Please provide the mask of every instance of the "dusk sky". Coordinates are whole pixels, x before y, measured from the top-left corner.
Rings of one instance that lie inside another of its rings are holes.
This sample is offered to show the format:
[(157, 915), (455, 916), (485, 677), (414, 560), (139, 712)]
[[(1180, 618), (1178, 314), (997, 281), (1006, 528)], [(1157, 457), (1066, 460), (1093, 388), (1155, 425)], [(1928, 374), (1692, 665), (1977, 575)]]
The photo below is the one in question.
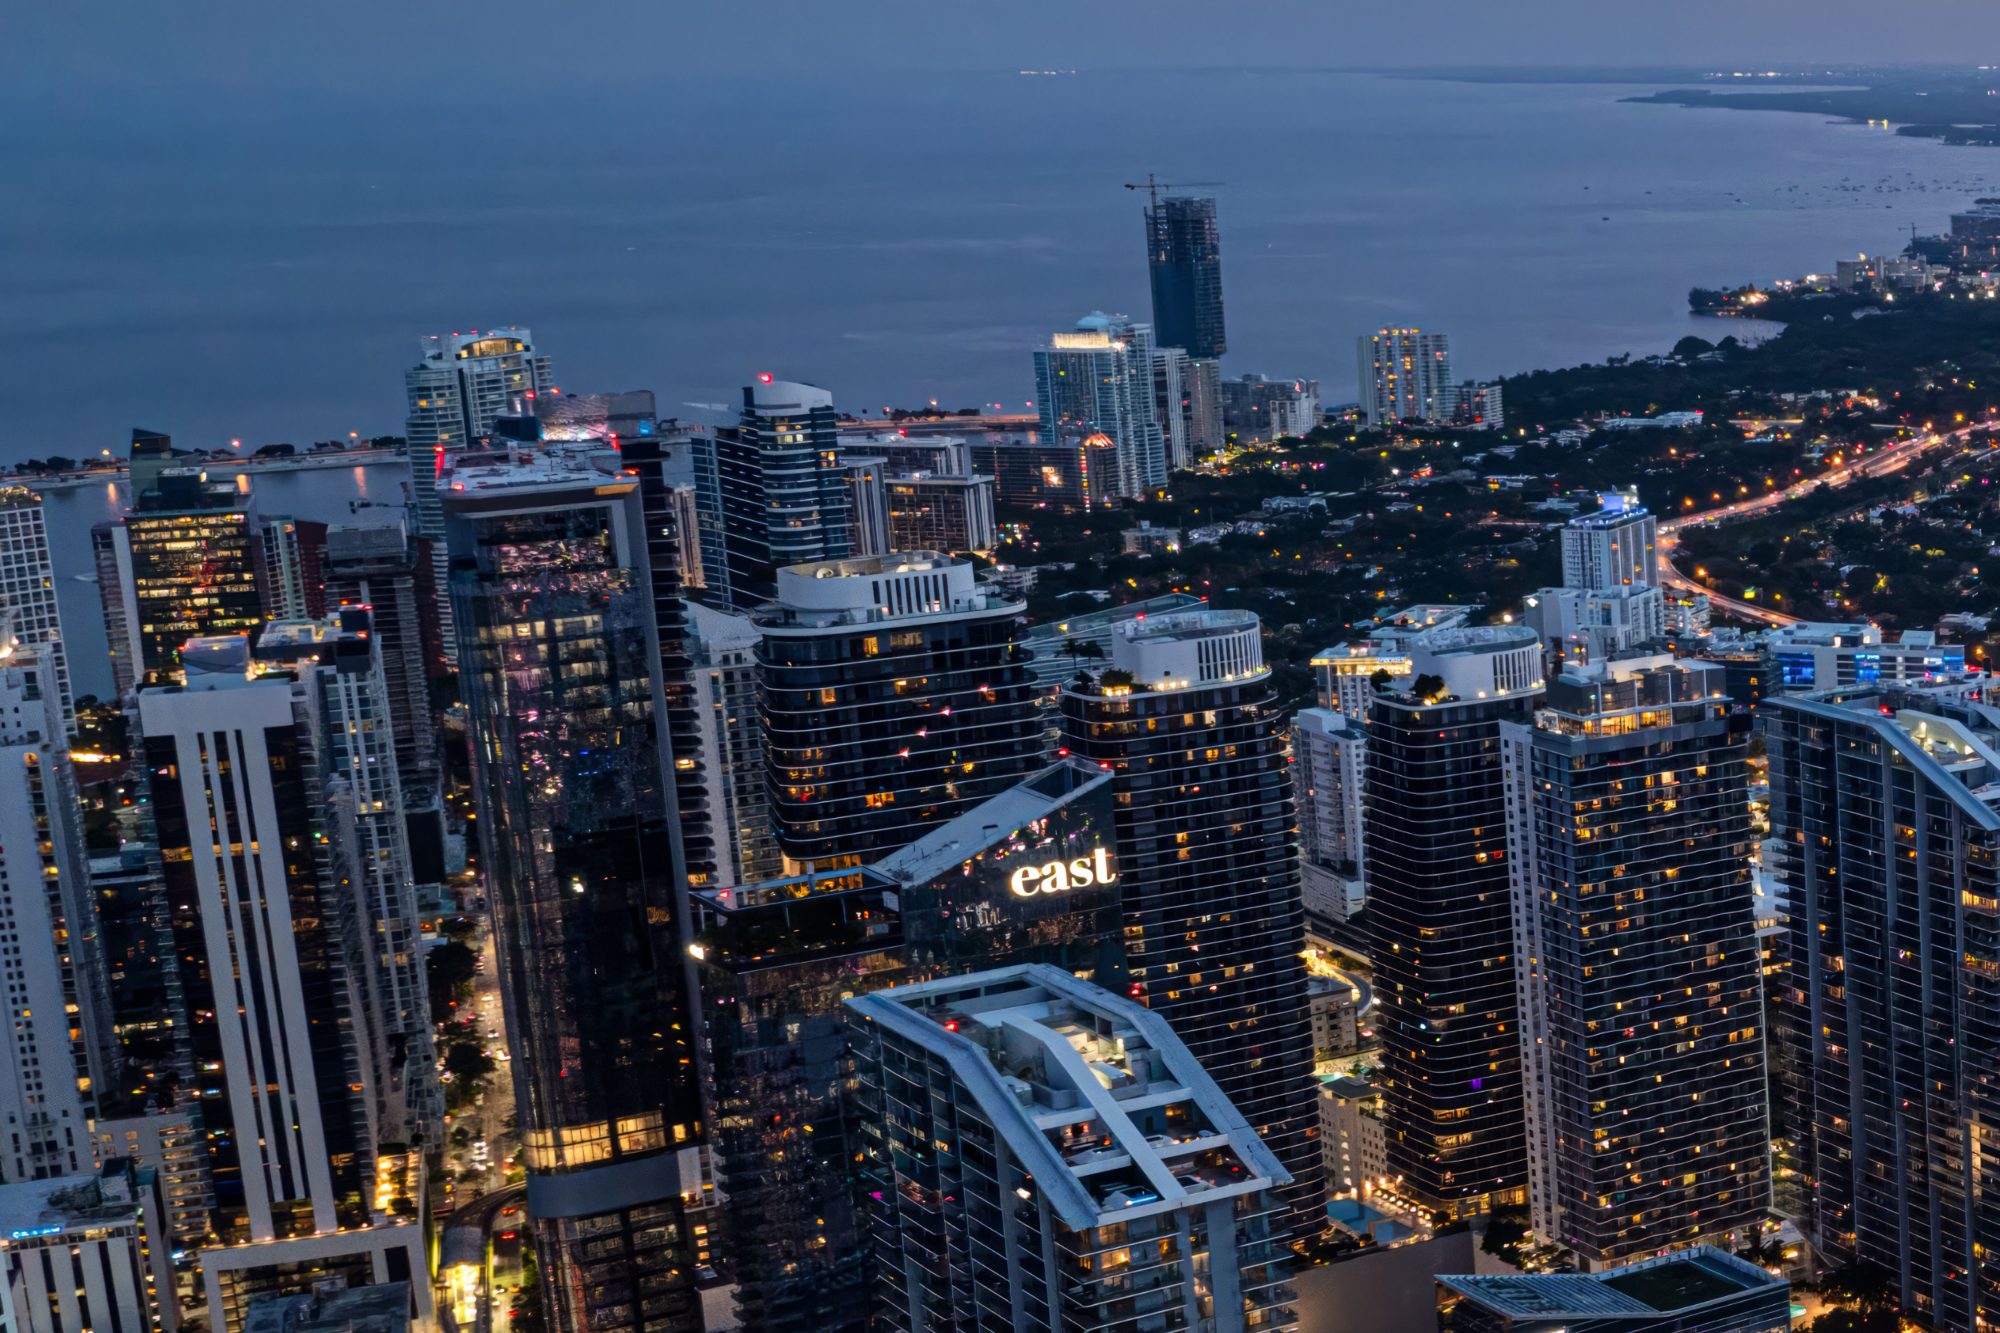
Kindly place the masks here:
[(879, 80), (901, 62), (988, 69), (1000, 66), (1635, 64), (1794, 61), (2000, 61), (2000, 7), (1985, 0), (1697, 0), (1511, 0), (1428, 0), (1416, 22), (1411, 8), (1345, 0), (1152, 0), (1015, 0), (995, 5), (916, 0), (738, 0), (734, 3), (628, 0), (551, 4), (544, 0), (488, 0), (475, 6), (428, 0), (296, 6), (229, 0), (175, 6), (151, 0), (109, 0), (94, 5), (16, 5), (0, 65), (15, 96), (192, 87), (267, 92), (380, 81), (461, 91), (474, 80), (531, 94), (544, 81), (557, 85), (656, 74), (668, 85), (683, 62), (748, 71), (829, 68)]

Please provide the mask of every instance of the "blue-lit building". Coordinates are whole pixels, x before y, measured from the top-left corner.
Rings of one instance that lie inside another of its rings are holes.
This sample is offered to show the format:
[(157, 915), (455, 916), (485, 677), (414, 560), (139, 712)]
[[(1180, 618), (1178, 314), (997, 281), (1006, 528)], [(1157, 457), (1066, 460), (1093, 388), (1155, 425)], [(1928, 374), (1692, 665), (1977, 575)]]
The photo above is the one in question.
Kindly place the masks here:
[(1772, 683), (1778, 691), (1819, 690), (1865, 685), (1913, 685), (1965, 677), (1966, 666), (1964, 645), (1939, 643), (1932, 631), (1904, 631), (1896, 642), (1885, 642), (1879, 627), (1871, 623), (1800, 622), (1769, 631), (1765, 650), (1771, 664)]

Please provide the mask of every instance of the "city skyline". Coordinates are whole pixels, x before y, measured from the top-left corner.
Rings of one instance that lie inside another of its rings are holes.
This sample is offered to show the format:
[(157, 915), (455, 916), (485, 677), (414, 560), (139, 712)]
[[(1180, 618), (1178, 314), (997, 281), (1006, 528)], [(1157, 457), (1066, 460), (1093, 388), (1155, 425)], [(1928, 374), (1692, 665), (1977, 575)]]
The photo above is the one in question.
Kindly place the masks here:
[[(2000, 186), (2000, 64), (1835, 66), (1852, 0), (1780, 0), (1691, 32), (1689, 16), (1534, 0), (1511, 18), (1456, 0), (1423, 17), (1283, 0), (1252, 21), (1210, 5), (940, 12), (898, 0), (537, 15), (501, 0), (447, 46), (438, 12), (129, 16), (0, 89), (34, 111), (0, 149), (20, 192), (0, 361), (22, 384), (0, 433), (0, 1326), (27, 1333), (924, 1333), (952, 1327), (1116, 1333), (1553, 1333), (1605, 1321), (1638, 1333), (1979, 1333), (2000, 1322), (2000, 1194), (1983, 1173), (2000, 1030)], [(2000, 13), (1919, 0), (1872, 60), (2000, 40)], [(491, 70), (546, 74), (592, 51), (590, 87), (544, 76), (522, 101)], [(1439, 24), (1486, 63), (1439, 70)], [(19, 48), (38, 53), (65, 23), (36, 13)]]

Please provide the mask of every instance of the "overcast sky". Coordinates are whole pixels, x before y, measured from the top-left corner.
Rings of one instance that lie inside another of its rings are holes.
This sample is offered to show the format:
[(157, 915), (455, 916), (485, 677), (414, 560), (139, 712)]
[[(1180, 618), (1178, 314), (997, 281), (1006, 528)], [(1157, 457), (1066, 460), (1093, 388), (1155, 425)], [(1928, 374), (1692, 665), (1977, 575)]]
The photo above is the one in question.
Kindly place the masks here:
[(301, 4), (256, 0), (92, 0), (11, 6), (0, 70), (13, 93), (68, 95), (190, 86), (264, 93), (382, 80), (459, 94), (479, 84), (532, 94), (537, 86), (658, 75), (669, 90), (677, 69), (790, 71), (835, 68), (878, 79), (900, 62), (966, 68), (1194, 65), (1761, 64), (1782, 61), (2000, 63), (2000, 3), (1990, 0), (1414, 0), (859, 0), (330, 0)]

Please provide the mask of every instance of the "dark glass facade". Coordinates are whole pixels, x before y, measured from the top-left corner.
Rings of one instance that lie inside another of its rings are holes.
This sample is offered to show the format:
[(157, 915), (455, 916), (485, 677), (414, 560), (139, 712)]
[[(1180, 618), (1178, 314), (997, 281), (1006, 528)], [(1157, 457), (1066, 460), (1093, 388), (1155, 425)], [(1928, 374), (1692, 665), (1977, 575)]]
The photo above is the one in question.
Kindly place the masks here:
[(729, 1258), (744, 1328), (809, 1332), (867, 1328), (870, 1291), (855, 1197), (858, 1179), (848, 1094), (855, 1078), (852, 1051), (842, 1029), (841, 1000), (894, 985), (1014, 962), (1045, 962), (1113, 986), (1122, 984), (1121, 871), (1106, 851), (1112, 882), (1052, 893), (1014, 891), (1017, 870), (1092, 856), (1116, 838), (1109, 785), (1101, 774), (1074, 763), (1053, 767), (881, 866), (702, 894), (708, 922), (700, 943), (704, 1007), (716, 1087), (715, 1145), (725, 1190)]
[(1786, 1111), (1781, 1165), (1799, 1171), (1803, 1227), (1830, 1265), (1863, 1261), (1881, 1268), (1902, 1311), (1940, 1329), (1972, 1329), (2000, 1321), (2000, 1274), (1992, 1255), (2000, 1230), (2000, 1191), (1982, 1159), (2000, 1116), (1993, 1070), (2000, 1065), (2000, 815), (1992, 799), (1999, 736), (1988, 708), (1871, 686), (1852, 691), (1769, 698), (1758, 711), (1770, 760), (1772, 840), (1765, 851), (1785, 899), (1790, 972), (1772, 1016), (1775, 1099)]
[(1304, 961), (1304, 922), (1295, 814), (1284, 721), (1268, 671), (1175, 690), (1073, 683), (1061, 695), (1062, 742), (1069, 753), (1114, 773), (1119, 855), (1124, 877), (1125, 938), (1131, 993), (1161, 1015), (1294, 1178), (1283, 1192), (1300, 1235), (1316, 1234), (1325, 1224), (1323, 1176)]
[[(624, 441), (621, 455), (626, 468), (638, 475), (645, 523), (645, 541), (660, 658), (657, 673), (663, 698), (681, 833), (682, 853), (690, 885), (699, 889), (716, 882), (718, 855), (714, 812), (708, 808), (707, 784), (702, 759), (684, 587), (684, 572), (680, 567), (681, 534), (673, 483), (668, 474), (670, 445), (655, 434)], [(683, 439), (674, 446), (688, 447)]]
[(657, 726), (659, 653), (637, 481), (543, 459), (525, 465), (463, 470), (443, 493), (461, 674), (468, 709), (484, 868), (491, 895), (528, 1184), (554, 1327), (563, 1333), (614, 1330), (672, 1333), (700, 1327), (682, 1196), (700, 1186), (684, 1179), (683, 1153), (702, 1137), (701, 1101), (682, 931), (686, 905), (672, 787)]
[(1422, 704), (1407, 695), (1377, 695), (1369, 721), (1365, 829), (1371, 947), (1384, 1072), (1388, 1160), (1402, 1194), (1444, 1215), (1483, 1211), (1490, 1202), (1522, 1202), (1527, 1174), (1500, 737), (1500, 724), (1530, 720), (1534, 696), (1523, 693), (1513, 698)]
[(1211, 197), (1167, 197), (1145, 211), (1155, 344), (1161, 347), (1180, 347), (1196, 360), (1220, 358), (1227, 350), (1220, 268), (1220, 249), (1215, 200)]

